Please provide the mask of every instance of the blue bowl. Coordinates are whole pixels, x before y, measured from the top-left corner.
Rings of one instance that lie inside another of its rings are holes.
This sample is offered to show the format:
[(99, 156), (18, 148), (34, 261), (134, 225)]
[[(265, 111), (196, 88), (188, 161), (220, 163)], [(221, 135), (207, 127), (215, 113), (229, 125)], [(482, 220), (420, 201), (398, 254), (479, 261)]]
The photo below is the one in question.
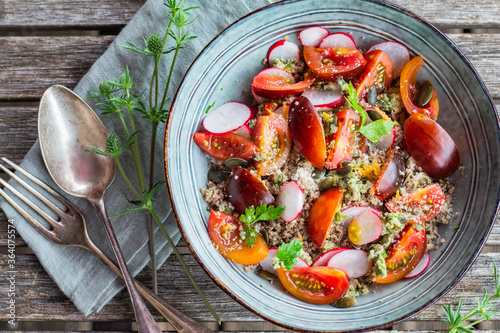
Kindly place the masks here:
[[(172, 201), (179, 226), (194, 256), (213, 280), (234, 299), (256, 314), (276, 324), (290, 329), (304, 331), (367, 331), (392, 325), (418, 313), (438, 300), (461, 279), (477, 257), (487, 238), (494, 223), (498, 209), (500, 188), (500, 139), (499, 120), (493, 103), (484, 84), (473, 67), (458, 48), (444, 35), (423, 19), (397, 6), (380, 1), (360, 0), (347, 1), (293, 0), (266, 6), (240, 19), (224, 30), (200, 53), (187, 72), (175, 96), (165, 137), (166, 173)], [(375, 286), (370, 294), (359, 297), (356, 307), (344, 309), (305, 303), (284, 292), (277, 283), (271, 284), (251, 273), (245, 273), (241, 266), (224, 259), (211, 244), (207, 231), (208, 211), (199, 189), (205, 186), (209, 161), (194, 143), (192, 137), (205, 115), (204, 110), (214, 101), (222, 102), (235, 100), (251, 104), (250, 84), (252, 79), (263, 67), (261, 62), (272, 43), (287, 36), (298, 44), (297, 35), (302, 29), (318, 25), (334, 31), (350, 32), (360, 48), (366, 48), (379, 41), (394, 40), (403, 43), (415, 54), (422, 54), (427, 64), (419, 71), (419, 80), (431, 79), (437, 90), (440, 106), (438, 121), (450, 134), (459, 148), (462, 164), (466, 167), (464, 173), (456, 172), (451, 178), (456, 187), (454, 209), (457, 214), (450, 222), (450, 226), (440, 225), (440, 232), (446, 242), (438, 251), (431, 251), (431, 266), (420, 276), (386, 285)]]

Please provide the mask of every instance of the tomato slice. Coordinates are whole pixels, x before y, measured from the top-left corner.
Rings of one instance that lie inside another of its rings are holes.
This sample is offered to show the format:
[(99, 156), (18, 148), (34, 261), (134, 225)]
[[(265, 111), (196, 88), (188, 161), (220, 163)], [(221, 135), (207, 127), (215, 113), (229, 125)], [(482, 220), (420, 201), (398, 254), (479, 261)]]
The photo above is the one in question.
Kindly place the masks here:
[(392, 200), (386, 203), (386, 208), (393, 213), (406, 213), (412, 215), (408, 222), (418, 224), (426, 222), (438, 215), (445, 205), (446, 198), (439, 184), (435, 183), (424, 188)]
[(392, 81), (393, 75), (393, 65), (391, 59), (384, 51), (378, 50), (374, 50), (365, 54), (365, 58), (367, 61), (366, 67), (362, 75), (355, 82), (357, 89), (359, 100), (364, 99), (367, 95), (371, 87), (375, 87), (377, 94), (389, 87)]
[(239, 219), (232, 215), (216, 211), (211, 211), (208, 222), (208, 231), (210, 239), (216, 248), (223, 256), (232, 261), (239, 264), (248, 265), (256, 264), (268, 256), (268, 247), (263, 237), (259, 235), (256, 239), (255, 245), (251, 248), (245, 246), (244, 242), (240, 237), (240, 231), (244, 229), (244, 225)]
[(387, 275), (385, 278), (376, 277), (374, 282), (381, 283), (390, 283), (399, 280), (408, 274), (417, 266), (424, 254), (426, 249), (426, 237), (425, 230), (417, 231), (412, 225), (408, 225), (401, 231), (400, 235), (387, 252), (388, 256), (385, 260)]
[(232, 158), (241, 158), (245, 160), (250, 160), (260, 148), (248, 139), (234, 133), (220, 135), (212, 134), (208, 132), (196, 132), (193, 136), (194, 141), (204, 152), (210, 156), (223, 161)]
[(260, 176), (265, 176), (270, 175), (282, 167), (288, 158), (292, 144), (292, 139), (291, 134), (288, 128), (288, 123), (283, 116), (274, 113), (268, 116), (260, 116), (257, 120), (253, 133), (253, 140), (259, 147), (260, 156), (258, 160), (254, 160), (254, 164)]
[(439, 105), (436, 91), (433, 87), (433, 93), (429, 102), (423, 107), (418, 107), (414, 102), (417, 90), (416, 79), (419, 68), (425, 64), (422, 56), (417, 56), (408, 62), (403, 69), (400, 80), (400, 87), (401, 97), (407, 111), (410, 115), (416, 113), (427, 115), (434, 120), (437, 118), (439, 111)]
[(318, 197), (310, 209), (307, 225), (309, 235), (312, 241), (317, 247), (322, 248), (327, 237), (334, 219), (335, 215), (340, 208), (344, 191), (344, 188), (334, 188), (325, 192)]
[(312, 76), (306, 76), (304, 80), (296, 83), (290, 83), (287, 79), (282, 76), (278, 75), (273, 75), (264, 73), (259, 75), (255, 76), (252, 82), (252, 87), (257, 95), (264, 97), (275, 99), (288, 97), (294, 95), (296, 95), (302, 92), (310, 86), (316, 79)]
[(366, 65), (366, 61), (362, 54), (355, 49), (335, 47), (322, 49), (311, 46), (305, 46), (303, 52), (304, 60), (313, 73), (322, 80), (333, 81), (340, 77), (344, 77), (344, 79), (349, 80), (356, 77), (363, 72)]
[(315, 267), (294, 267), (292, 271), (285, 270), (284, 268), (278, 268), (278, 277), (285, 288), (289, 293), (306, 302), (317, 304), (329, 304), (335, 302), (345, 295), (349, 287), (348, 276), (344, 271), (335, 268), (323, 266), (317, 266)]
[(341, 166), (341, 162), (347, 161), (351, 161), (351, 139), (352, 131), (351, 126), (353, 122), (358, 122), (360, 118), (358, 114), (354, 111), (349, 109), (344, 109), (336, 114), (338, 123), (337, 124), (337, 130), (335, 134), (327, 139), (327, 142), (332, 142), (334, 139), (334, 145), (328, 149), (327, 156), (325, 163), (325, 167), (329, 169), (335, 169)]
[(388, 155), (385, 163), (383, 167), (380, 175), (373, 187), (373, 194), (378, 198), (383, 201), (389, 199), (398, 189), (403, 182), (404, 178), (404, 160), (400, 152), (396, 148), (392, 148)]

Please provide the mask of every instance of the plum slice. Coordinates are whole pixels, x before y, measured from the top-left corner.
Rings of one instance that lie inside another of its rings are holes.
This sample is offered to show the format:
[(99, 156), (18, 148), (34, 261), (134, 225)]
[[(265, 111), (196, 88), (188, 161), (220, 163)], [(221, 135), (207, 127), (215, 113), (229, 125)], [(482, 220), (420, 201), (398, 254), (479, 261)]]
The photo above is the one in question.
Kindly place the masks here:
[(240, 213), (244, 213), (246, 208), (252, 206), (257, 207), (263, 204), (274, 205), (275, 200), (263, 182), (249, 171), (241, 167), (235, 167), (226, 185), (226, 195), (227, 199), (235, 208)]

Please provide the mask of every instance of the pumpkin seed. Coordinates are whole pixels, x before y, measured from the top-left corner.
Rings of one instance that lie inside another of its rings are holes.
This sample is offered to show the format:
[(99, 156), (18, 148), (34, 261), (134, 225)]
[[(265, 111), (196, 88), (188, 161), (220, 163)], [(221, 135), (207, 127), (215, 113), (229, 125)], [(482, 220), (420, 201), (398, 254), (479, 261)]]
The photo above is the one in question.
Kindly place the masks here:
[(433, 94), (433, 86), (432, 82), (428, 81), (426, 81), (418, 89), (416, 101), (418, 106), (421, 107), (425, 106), (430, 100)]
[(382, 115), (377, 112), (378, 111), (371, 109), (366, 110), (366, 111), (371, 120), (374, 121), (381, 119), (383, 119)]
[(377, 101), (377, 91), (375, 87), (376, 86), (372, 86), (369, 90), (367, 98), (368, 103), (374, 107)]
[(269, 235), (267, 231), (262, 231), (261, 234), (265, 241), (268, 247), (269, 247), (270, 244), (269, 239)]
[(270, 281), (274, 281), (277, 280), (278, 277), (274, 274), (265, 270), (261, 269), (262, 268), (258, 268), (253, 272), (259, 276)]
[(349, 308), (355, 306), (357, 302), (355, 297), (344, 297), (342, 298), (336, 302), (334, 306), (338, 308)]
[(224, 165), (227, 167), (233, 167), (238, 166), (245, 167), (248, 165), (248, 161), (245, 160), (241, 158), (230, 158), (224, 162)]
[(322, 192), (324, 192), (330, 189), (334, 186), (335, 181), (333, 177), (326, 177), (320, 182), (319, 186), (319, 190)]
[(352, 166), (353, 162), (351, 161), (346, 161), (341, 163), (342, 167), (341, 168), (337, 168), (336, 171), (337, 175), (341, 176), (342, 177), (347, 176), (351, 171), (352, 173)]
[(326, 171), (323, 167), (323, 169), (314, 168), (312, 175), (314, 179), (318, 180), (324, 177), (326, 172)]
[(222, 169), (221, 168), (217, 168), (211, 167), (208, 172), (207, 174), (207, 178), (212, 181), (216, 182), (220, 182), (228, 180), (231, 174), (231, 169), (227, 167)]

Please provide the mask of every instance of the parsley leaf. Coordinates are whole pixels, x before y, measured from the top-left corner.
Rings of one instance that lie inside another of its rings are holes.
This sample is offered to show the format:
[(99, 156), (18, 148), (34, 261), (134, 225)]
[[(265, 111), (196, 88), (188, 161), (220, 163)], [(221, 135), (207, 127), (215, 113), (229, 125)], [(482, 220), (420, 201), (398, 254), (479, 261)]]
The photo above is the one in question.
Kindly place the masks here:
[(205, 113), (208, 114), (211, 108), (214, 107), (214, 106), (216, 102), (215, 100), (213, 103), (206, 108)]
[(388, 121), (384, 121), (383, 119), (379, 119), (358, 129), (358, 132), (365, 136), (368, 139), (373, 142), (378, 142), (379, 138), (388, 134), (391, 129), (395, 126), (394, 122)]
[(293, 239), (290, 243), (287, 244), (283, 243), (278, 249), (278, 253), (277, 257), (281, 267), (283, 267), (287, 270), (291, 270), (296, 265), (298, 261), (297, 259), (299, 256), (303, 246), (301, 241), (297, 239)]
[(245, 213), (240, 216), (240, 221), (248, 225), (240, 233), (240, 238), (245, 241), (245, 245), (251, 249), (255, 244), (258, 233), (255, 229), (250, 226), (259, 221), (267, 221), (274, 220), (278, 219), (283, 212), (286, 207), (275, 207), (271, 205), (261, 204), (256, 210), (253, 205), (245, 209)]
[(360, 129), (364, 124), (367, 118), (367, 114), (365, 110), (358, 104), (357, 92), (352, 83), (353, 82), (349, 82), (348, 91), (347, 101), (350, 106), (361, 116), (361, 120)]

